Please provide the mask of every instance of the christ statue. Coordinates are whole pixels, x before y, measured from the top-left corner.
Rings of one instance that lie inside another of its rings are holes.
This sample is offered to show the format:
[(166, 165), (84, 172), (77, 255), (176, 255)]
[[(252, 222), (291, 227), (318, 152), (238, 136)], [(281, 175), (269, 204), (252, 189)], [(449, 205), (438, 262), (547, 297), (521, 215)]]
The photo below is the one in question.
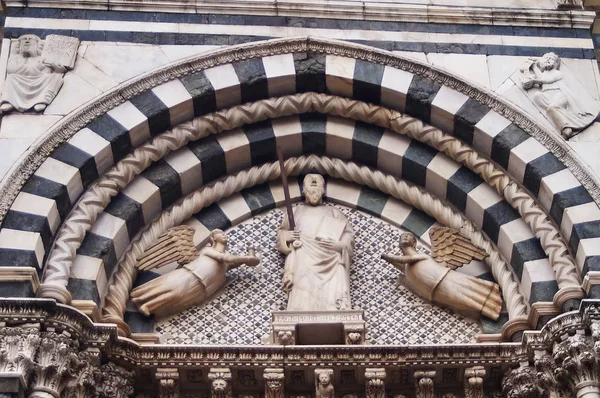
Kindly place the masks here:
[(325, 192), (325, 184), (323, 176), (316, 174), (308, 174), (304, 179), (303, 186), (306, 202), (295, 207), (293, 214), (296, 228), (291, 231), (288, 217), (284, 217), (283, 223), (278, 232), (277, 247), (286, 257), (282, 288), (288, 295), (287, 311), (316, 311), (347, 310), (351, 309), (349, 290), (349, 274), (354, 242), (354, 233), (346, 217), (338, 209), (321, 203)]

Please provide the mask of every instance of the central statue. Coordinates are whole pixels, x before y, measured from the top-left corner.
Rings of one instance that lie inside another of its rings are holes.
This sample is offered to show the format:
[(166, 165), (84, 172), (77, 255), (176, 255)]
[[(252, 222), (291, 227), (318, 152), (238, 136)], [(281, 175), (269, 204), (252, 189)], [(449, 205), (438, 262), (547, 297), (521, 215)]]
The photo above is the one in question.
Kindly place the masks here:
[(288, 257), (286, 257), (282, 288), (288, 295), (287, 311), (316, 311), (351, 310), (349, 287), (349, 274), (354, 244), (354, 235), (351, 225), (341, 211), (322, 202), (325, 191), (325, 182), (323, 176), (316, 174), (309, 174), (304, 178), (303, 187), (306, 202), (295, 207), (293, 213), (296, 228), (293, 231), (290, 227), (289, 217), (285, 216), (277, 238), (277, 249)]

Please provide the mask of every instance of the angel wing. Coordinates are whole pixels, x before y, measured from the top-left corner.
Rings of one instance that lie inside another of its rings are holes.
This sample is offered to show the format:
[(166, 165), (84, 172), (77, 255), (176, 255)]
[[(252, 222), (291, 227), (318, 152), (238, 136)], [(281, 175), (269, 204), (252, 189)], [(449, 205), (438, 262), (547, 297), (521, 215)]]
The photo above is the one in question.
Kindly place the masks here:
[(195, 229), (186, 225), (182, 225), (172, 228), (158, 238), (156, 242), (146, 249), (146, 250), (138, 260), (136, 267), (139, 271), (146, 271), (164, 266), (175, 261), (180, 265), (186, 264), (193, 260), (197, 257), (197, 250), (193, 242), (193, 238)]
[(432, 257), (437, 263), (445, 262), (449, 268), (454, 269), (461, 267), (474, 259), (478, 260), (482, 260), (489, 255), (480, 248), (474, 245), (466, 238), (460, 235), (458, 231), (444, 227), (432, 227), (429, 233), (432, 246)]

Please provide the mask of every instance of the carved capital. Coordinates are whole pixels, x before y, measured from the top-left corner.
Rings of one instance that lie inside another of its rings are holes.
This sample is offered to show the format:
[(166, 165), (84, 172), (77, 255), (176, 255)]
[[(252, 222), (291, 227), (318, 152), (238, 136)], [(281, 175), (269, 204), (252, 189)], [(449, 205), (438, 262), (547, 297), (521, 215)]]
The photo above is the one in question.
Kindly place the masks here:
[(512, 398), (535, 398), (542, 397), (542, 391), (537, 382), (536, 372), (530, 367), (526, 365), (521, 365), (521, 367), (509, 371), (503, 379), (502, 387), (502, 391), (505, 397)]
[(486, 372), (483, 366), (474, 366), (466, 369), (464, 374), (464, 378), (465, 398), (483, 398), (483, 377), (485, 376)]
[(66, 388), (68, 383), (74, 379), (79, 360), (78, 355), (78, 342), (70, 336), (53, 332), (42, 332), (41, 339), (34, 368), (34, 378), (30, 398), (56, 398), (63, 396), (63, 392)]
[(264, 372), (265, 390), (265, 398), (284, 398), (284, 369), (278, 368), (274, 369), (270, 368), (266, 368)]
[(134, 373), (112, 363), (110, 363), (101, 366), (95, 374), (96, 385), (102, 398), (126, 398), (130, 396), (134, 393)]
[(434, 398), (434, 378), (436, 374), (436, 371), (428, 370), (426, 371), (416, 371), (414, 374), (415, 384), (416, 398)]
[(366, 395), (366, 398), (385, 398), (385, 384), (386, 372), (384, 368), (366, 368), (365, 371)]
[(179, 398), (179, 373), (178, 369), (174, 368), (157, 368), (155, 376), (159, 383), (159, 398)]
[(85, 398), (95, 396), (96, 389), (95, 376), (101, 361), (101, 354), (99, 349), (95, 348), (90, 348), (79, 353), (72, 369), (72, 373), (73, 379), (71, 379), (66, 388), (64, 396), (68, 398)]
[(315, 374), (315, 378), (316, 398), (334, 398), (335, 394), (333, 383), (333, 369), (328, 369), (318, 368), (314, 370)]
[(554, 373), (558, 381), (579, 395), (579, 391), (585, 388), (586, 391), (593, 391), (600, 394), (600, 385), (598, 382), (598, 374), (599, 370), (598, 361), (598, 354), (594, 343), (591, 337), (585, 336), (584, 331), (579, 331), (575, 335), (567, 337), (561, 342), (555, 345), (553, 352), (553, 358), (556, 366)]
[(583, 4), (582, 0), (557, 0), (557, 9), (560, 10), (581, 9), (583, 8)]
[(41, 342), (40, 333), (37, 328), (9, 327), (0, 328), (0, 373), (13, 373), (21, 375), (26, 382), (33, 367), (35, 354)]
[(211, 388), (212, 398), (232, 398), (232, 391), (231, 382), (232, 376), (231, 372), (229, 368), (211, 368), (208, 377), (211, 381)]

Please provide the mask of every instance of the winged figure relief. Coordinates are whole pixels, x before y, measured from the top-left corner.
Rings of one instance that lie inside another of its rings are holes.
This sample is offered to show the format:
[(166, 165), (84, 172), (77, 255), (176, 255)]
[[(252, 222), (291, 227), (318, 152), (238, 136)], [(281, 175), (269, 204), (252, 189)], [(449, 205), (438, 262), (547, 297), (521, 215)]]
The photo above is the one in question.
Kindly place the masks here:
[(416, 252), (417, 238), (411, 233), (401, 233), (399, 246), (402, 251), (403, 255), (382, 254), (382, 258), (398, 269), (403, 273), (405, 286), (424, 299), (467, 315), (481, 315), (496, 321), (500, 314), (502, 306), (502, 300), (498, 284), (455, 271), (458, 268), (475, 260), (482, 260), (489, 255), (452, 229), (443, 227), (435, 227), (430, 230), (432, 250), (432, 256)]
[(136, 267), (139, 271), (147, 271), (163, 267), (169, 264), (177, 263), (180, 267), (132, 289), (131, 299), (141, 312), (146, 315), (154, 314), (158, 317), (164, 317), (178, 313), (192, 306), (200, 304), (224, 285), (227, 271), (242, 265), (255, 266), (259, 264), (259, 259), (254, 255), (254, 251), (251, 247), (246, 256), (237, 256), (226, 253), (227, 235), (220, 229), (212, 230), (210, 238), (210, 245), (205, 247), (198, 251), (193, 242), (194, 228), (183, 225), (171, 229), (159, 237), (157, 241), (146, 250), (138, 260)]

